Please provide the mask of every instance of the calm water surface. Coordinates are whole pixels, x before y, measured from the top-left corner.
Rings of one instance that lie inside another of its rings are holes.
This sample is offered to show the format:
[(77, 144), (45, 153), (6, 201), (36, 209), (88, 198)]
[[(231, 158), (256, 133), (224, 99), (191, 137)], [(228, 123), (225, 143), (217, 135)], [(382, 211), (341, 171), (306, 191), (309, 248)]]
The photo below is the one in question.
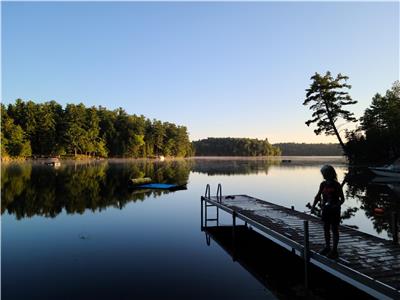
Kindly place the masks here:
[[(399, 210), (399, 183), (380, 182), (361, 170), (349, 170), (342, 158), (291, 158), (291, 163), (283, 163), (279, 160), (253, 159), (197, 159), (160, 162), (148, 161), (102, 161), (94, 163), (64, 163), (59, 169), (37, 164), (3, 164), (1, 181), (2, 227), (1, 249), (2, 267), (2, 295), (3, 299), (187, 299), (275, 299), (278, 295), (257, 280), (216, 243), (207, 245), (204, 232), (200, 231), (200, 196), (204, 194), (205, 184), (210, 183), (214, 194), (218, 183), (222, 184), (224, 194), (246, 194), (289, 207), (294, 205), (297, 210), (307, 211), (306, 204), (312, 201), (321, 181), (320, 166), (328, 162), (334, 165), (342, 182), (346, 176), (345, 193), (347, 197), (343, 210), (343, 223), (357, 227), (362, 231), (387, 239), (392, 238), (389, 227), (391, 211)], [(179, 183), (188, 182), (187, 190), (173, 192), (135, 191), (128, 187), (129, 178), (148, 176), (160, 182)], [(222, 214), (221, 222), (230, 226), (232, 217)], [(376, 207), (384, 208), (384, 213), (380, 215), (373, 214)]]

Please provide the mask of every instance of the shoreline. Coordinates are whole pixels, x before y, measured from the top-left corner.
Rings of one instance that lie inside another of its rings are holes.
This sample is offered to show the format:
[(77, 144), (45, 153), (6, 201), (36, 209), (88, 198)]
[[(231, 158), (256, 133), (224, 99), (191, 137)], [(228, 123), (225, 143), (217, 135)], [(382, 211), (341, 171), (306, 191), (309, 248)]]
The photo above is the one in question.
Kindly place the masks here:
[(241, 160), (245, 161), (256, 160), (283, 161), (287, 163), (299, 161), (313, 161), (317, 162), (320, 161), (333, 160), (338, 162), (347, 163), (346, 157), (342, 156), (201, 156), (179, 157), (166, 157), (162, 159), (153, 157), (145, 158), (136, 158), (110, 157), (106, 158), (84, 157), (80, 157), (76, 158), (67, 156), (69, 157), (59, 157), (37, 158), (19, 158), (6, 157), (8, 158), (1, 157), (1, 164), (14, 163), (33, 163), (44, 164), (47, 160), (57, 158), (61, 162), (79, 162), (83, 163), (88, 162), (105, 162), (140, 161), (152, 161), (159, 162), (179, 160)]

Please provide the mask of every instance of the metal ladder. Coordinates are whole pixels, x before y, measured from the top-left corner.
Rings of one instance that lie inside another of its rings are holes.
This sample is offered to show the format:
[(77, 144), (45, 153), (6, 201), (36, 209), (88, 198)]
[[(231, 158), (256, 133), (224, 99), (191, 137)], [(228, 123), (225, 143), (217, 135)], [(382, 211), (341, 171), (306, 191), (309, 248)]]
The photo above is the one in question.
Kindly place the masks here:
[[(207, 227), (207, 223), (210, 222), (215, 221), (217, 226), (219, 226), (219, 208), (216, 206), (207, 202), (205, 199), (211, 199), (210, 190), (211, 189), (209, 183), (208, 185), (207, 183), (205, 192), (204, 197), (201, 198), (201, 228)], [(220, 202), (222, 201), (222, 185), (218, 184), (216, 196), (217, 197), (217, 201)], [(216, 214), (215, 218), (209, 218), (208, 215), (208, 208), (211, 207), (216, 207)], [(203, 200), (205, 204), (203, 209)], [(203, 216), (203, 210), (204, 212), (204, 219)], [(203, 224), (203, 219), (204, 221), (204, 227)]]

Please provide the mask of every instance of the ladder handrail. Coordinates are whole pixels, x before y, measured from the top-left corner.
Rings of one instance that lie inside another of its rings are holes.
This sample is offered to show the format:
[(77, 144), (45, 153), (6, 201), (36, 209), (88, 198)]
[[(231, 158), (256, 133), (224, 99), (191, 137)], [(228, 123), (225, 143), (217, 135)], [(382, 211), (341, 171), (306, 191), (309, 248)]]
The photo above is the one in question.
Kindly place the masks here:
[(205, 194), (205, 198), (208, 198), (209, 200), (210, 196), (210, 186), (208, 183), (206, 186)]
[(216, 198), (217, 196), (217, 201), (219, 200), (220, 203), (222, 200), (222, 186), (219, 182), (217, 189)]

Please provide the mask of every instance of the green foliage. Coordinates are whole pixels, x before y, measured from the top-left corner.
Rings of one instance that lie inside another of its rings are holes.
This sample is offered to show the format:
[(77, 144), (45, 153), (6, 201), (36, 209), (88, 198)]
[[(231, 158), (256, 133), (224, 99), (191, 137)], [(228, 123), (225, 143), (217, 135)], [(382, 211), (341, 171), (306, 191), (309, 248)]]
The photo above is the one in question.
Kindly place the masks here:
[(31, 143), (37, 147), (33, 150), (39, 153), (50, 154), (55, 146), (56, 144), (56, 119), (53, 111), (51, 106), (47, 103), (38, 107), (36, 114), (37, 120), (38, 118), (37, 126), (34, 133), (36, 140)]
[(267, 139), (263, 140), (246, 138), (209, 138), (193, 142), (194, 150), (197, 156), (273, 156), (280, 155), (280, 149), (271, 145)]
[(111, 111), (101, 107), (86, 107), (82, 104), (67, 104), (65, 109), (55, 101), (38, 104), (31, 101), (25, 102), (18, 98), (14, 104), (10, 104), (7, 109), (2, 105), (1, 149), (3, 158), (8, 155), (13, 156), (45, 155), (73, 155), (77, 157), (81, 155), (108, 157), (149, 157), (161, 155), (179, 157), (190, 156), (192, 152), (192, 147), (188, 137), (186, 127), (156, 120), (151, 121), (143, 116), (129, 115), (121, 108)]
[(7, 115), (3, 105), (1, 107), (1, 124), (2, 128), (1, 133), (1, 152), (2, 156), (21, 157), (25, 157), (30, 156), (32, 152), (30, 143), (27, 139), (23, 130), (20, 126), (15, 124), (13, 119)]
[(348, 142), (347, 147), (349, 150), (349, 157), (351, 161), (388, 162), (392, 161), (400, 156), (400, 84), (398, 80), (393, 85), (391, 89), (387, 91), (385, 95), (376, 94), (373, 98), (370, 107), (366, 109), (361, 121), (361, 125), (357, 131), (347, 133)]
[(8, 157), (7, 149), (6, 148), (7, 143), (8, 145), (8, 141), (4, 136), (2, 131), (1, 133), (1, 138), (0, 142), (1, 152), (1, 157), (3, 158)]
[(323, 76), (317, 73), (311, 77), (312, 82), (309, 89), (306, 89), (306, 98), (303, 103), (303, 105), (310, 105), (310, 110), (313, 110), (312, 118), (306, 122), (307, 127), (316, 122), (317, 128), (313, 131), (318, 135), (323, 132), (327, 135), (336, 135), (337, 138), (344, 152), (346, 152), (345, 146), (339, 134), (336, 124), (339, 118), (341, 118), (348, 122), (355, 122), (356, 120), (353, 114), (342, 107), (357, 103), (355, 100), (354, 102), (346, 90), (351, 88), (351, 86), (347, 84), (348, 77), (339, 73), (334, 79), (329, 71)]
[(88, 146), (88, 138), (85, 124), (86, 118), (85, 108), (83, 104), (76, 105), (72, 104), (67, 104), (65, 111), (65, 122), (64, 120), (65, 131), (63, 135), (64, 139), (66, 145), (67, 153), (74, 153), (75, 155), (78, 153), (84, 153)]

